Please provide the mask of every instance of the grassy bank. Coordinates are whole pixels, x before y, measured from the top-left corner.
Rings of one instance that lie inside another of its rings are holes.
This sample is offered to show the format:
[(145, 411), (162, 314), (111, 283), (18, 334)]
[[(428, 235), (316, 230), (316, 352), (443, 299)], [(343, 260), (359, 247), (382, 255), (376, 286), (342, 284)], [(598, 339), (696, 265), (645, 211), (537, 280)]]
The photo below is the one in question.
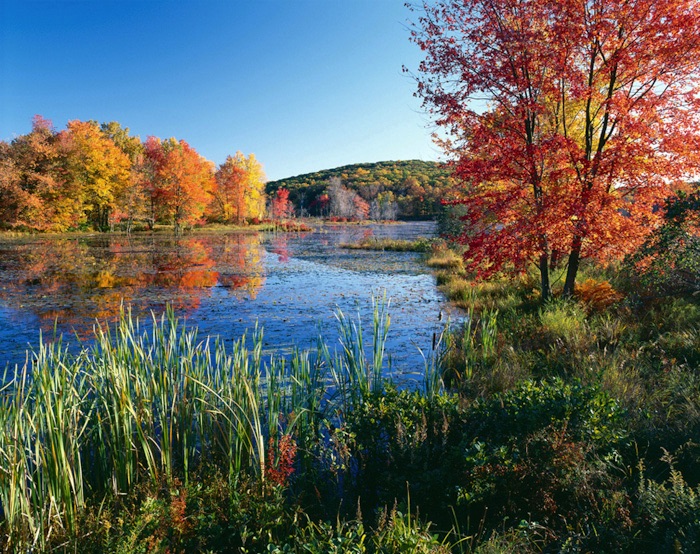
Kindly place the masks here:
[(433, 242), (431, 239), (423, 238), (422, 237), (414, 240), (407, 240), (369, 237), (354, 243), (345, 243), (340, 245), (340, 248), (360, 250), (388, 251), (411, 252), (418, 252), (425, 253), (431, 250)]
[[(493, 551), (694, 552), (700, 548), (700, 305), (696, 294), (662, 294), (649, 287), (628, 267), (584, 267), (574, 298), (540, 304), (537, 275), (482, 282), (465, 273), (460, 250), (439, 246), (430, 253), (426, 262), (435, 269), (438, 285), (449, 299), (468, 313), (464, 324), (450, 333), (443, 365), (443, 378), (464, 404), (486, 410), (485, 421), (464, 452), (470, 477), (461, 497), (475, 517), (482, 517), (499, 547)], [(499, 423), (488, 422), (492, 415)]]

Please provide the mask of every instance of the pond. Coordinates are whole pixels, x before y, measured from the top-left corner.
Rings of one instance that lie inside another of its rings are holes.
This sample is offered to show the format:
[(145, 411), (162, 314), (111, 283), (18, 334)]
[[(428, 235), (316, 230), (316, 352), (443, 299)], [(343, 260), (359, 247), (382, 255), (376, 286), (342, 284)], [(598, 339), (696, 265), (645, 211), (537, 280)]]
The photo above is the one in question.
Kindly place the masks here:
[(198, 326), (200, 337), (213, 334), (227, 341), (251, 334), (257, 322), (264, 330), (265, 352), (288, 353), (294, 346), (304, 349), (313, 347), (320, 330), (330, 348), (339, 347), (335, 311), (339, 308), (349, 317), (363, 316), (363, 325), (371, 328), (372, 296), (390, 298), (391, 325), (387, 349), (392, 358), (392, 372), (397, 379), (419, 375), (424, 361), (418, 349), (430, 350), (434, 333), (440, 333), (445, 323), (438, 320), (448, 308), (429, 270), (421, 263), (419, 254), (341, 249), (340, 244), (355, 242), (367, 236), (408, 239), (435, 234), (435, 225), (426, 221), (401, 224), (325, 226), (309, 233), (196, 233), (178, 238), (164, 234), (26, 238), (0, 241), (0, 367), (24, 363), (27, 349), (38, 343), (40, 329), (46, 338), (62, 332), (64, 342), (74, 349), (90, 339), (95, 322), (115, 322), (122, 306), (129, 306), (142, 321), (150, 319), (151, 312), (160, 314), (168, 304), (191, 326)]

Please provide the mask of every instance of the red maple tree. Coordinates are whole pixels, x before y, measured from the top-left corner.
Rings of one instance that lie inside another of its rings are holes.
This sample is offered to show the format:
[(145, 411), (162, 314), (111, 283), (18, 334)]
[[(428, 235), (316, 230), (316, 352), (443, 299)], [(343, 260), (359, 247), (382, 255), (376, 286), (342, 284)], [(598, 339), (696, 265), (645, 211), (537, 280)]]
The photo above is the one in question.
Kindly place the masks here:
[(523, 271), (531, 262), (539, 267), (543, 300), (551, 295), (550, 275), (553, 264), (566, 259), (565, 295), (572, 295), (581, 259), (588, 257), (607, 261), (632, 251), (661, 220), (660, 202), (698, 171), (700, 95), (700, 7), (695, 0), (438, 0), (432, 4), (423, 3), (423, 12), (412, 30), (412, 38), (426, 54), (419, 71), (417, 92), (445, 135), (439, 141), (453, 161), (455, 172), (461, 182), (458, 201), (468, 207), (461, 241), (469, 247), (465, 256), (469, 267), (485, 278), (503, 270)]
[(289, 190), (285, 188), (279, 188), (270, 201), (270, 209), (272, 218), (276, 220), (289, 219), (293, 213), (293, 206), (289, 199)]

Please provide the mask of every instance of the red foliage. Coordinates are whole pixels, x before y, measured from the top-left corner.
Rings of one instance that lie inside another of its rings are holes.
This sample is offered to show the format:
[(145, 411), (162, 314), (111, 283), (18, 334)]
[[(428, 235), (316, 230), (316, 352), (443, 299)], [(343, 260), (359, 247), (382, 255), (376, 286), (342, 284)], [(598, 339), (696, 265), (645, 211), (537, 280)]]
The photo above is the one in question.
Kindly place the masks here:
[(368, 216), (370, 211), (370, 207), (368, 203), (358, 195), (353, 198), (353, 202), (355, 210), (355, 217), (361, 221), (366, 220)]
[(604, 261), (617, 258), (635, 249), (649, 232), (660, 223), (659, 203), (700, 169), (700, 81), (695, 60), (700, 59), (700, 8), (695, 0), (597, 0), (582, 3), (574, 0), (440, 0), (423, 6), (426, 12), (414, 29), (413, 39), (427, 55), (421, 66), (418, 93), (449, 138), (439, 141), (452, 158), (455, 171), (461, 180), (458, 201), (468, 207), (462, 242), (468, 246), (468, 266), (485, 278), (501, 270), (522, 270), (530, 263), (538, 264), (543, 278), (543, 295), (548, 287), (549, 259), (568, 256), (565, 292), (572, 294), (580, 258), (589, 257)]
[(183, 224), (192, 225), (202, 218), (205, 209), (211, 198), (211, 194), (215, 187), (212, 164), (203, 158), (183, 140), (170, 139), (163, 141), (155, 137), (148, 137), (144, 146), (147, 159), (150, 163), (147, 172), (146, 187), (150, 195), (152, 209), (151, 220), (161, 219), (170, 220), (178, 227)]
[(293, 213), (293, 206), (289, 199), (289, 190), (285, 188), (279, 188), (270, 202), (271, 215), (273, 219), (278, 220), (290, 218)]
[(294, 463), (296, 455), (297, 446), (293, 438), (289, 435), (281, 435), (276, 446), (274, 440), (271, 436), (268, 444), (267, 477), (271, 483), (281, 486), (285, 486), (291, 476), (294, 472)]
[(328, 215), (330, 203), (330, 198), (328, 194), (325, 193), (321, 194), (311, 203), (310, 208), (316, 212), (319, 216)]

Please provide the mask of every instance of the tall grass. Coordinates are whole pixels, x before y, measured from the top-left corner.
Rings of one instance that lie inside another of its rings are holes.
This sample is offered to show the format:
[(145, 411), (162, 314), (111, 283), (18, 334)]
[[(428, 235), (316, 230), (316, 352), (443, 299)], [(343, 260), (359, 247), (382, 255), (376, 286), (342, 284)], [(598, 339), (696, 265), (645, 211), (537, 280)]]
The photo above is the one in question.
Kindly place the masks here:
[(342, 356), (327, 359), (332, 370), (334, 384), (346, 397), (343, 402), (346, 411), (357, 405), (372, 393), (381, 391), (385, 358), (385, 347), (390, 325), (389, 302), (385, 295), (382, 299), (372, 298), (373, 315), (372, 324), (372, 341), (371, 360), (367, 358), (362, 326), (362, 318), (358, 316), (357, 320), (348, 319), (341, 310), (337, 310), (335, 314), (340, 335), (340, 341), (342, 348)]
[(94, 345), (74, 355), (59, 342), (49, 343), (41, 340), (30, 361), (10, 376), (6, 373), (0, 388), (0, 527), (9, 550), (40, 548), (54, 535), (76, 535), (86, 505), (99, 505), (101, 497), (126, 494), (139, 482), (166, 483), (178, 478), (187, 482), (201, 464), (215, 464), (233, 485), (243, 474), (255, 477), (265, 487), (267, 464), (276, 457), (268, 455), (284, 434), (313, 435), (324, 417), (334, 417), (360, 403), (366, 395), (381, 390), (386, 340), (389, 328), (388, 301), (374, 301), (371, 354), (365, 352), (361, 318), (355, 321), (337, 311), (343, 352), (331, 354), (320, 337), (316, 353), (295, 351), (288, 360), (276, 357), (262, 361), (262, 330), (255, 330), (249, 347), (245, 336), (227, 346), (223, 340), (199, 339), (196, 329), (188, 329), (169, 309), (146, 329), (126, 310), (113, 328), (96, 326)]

